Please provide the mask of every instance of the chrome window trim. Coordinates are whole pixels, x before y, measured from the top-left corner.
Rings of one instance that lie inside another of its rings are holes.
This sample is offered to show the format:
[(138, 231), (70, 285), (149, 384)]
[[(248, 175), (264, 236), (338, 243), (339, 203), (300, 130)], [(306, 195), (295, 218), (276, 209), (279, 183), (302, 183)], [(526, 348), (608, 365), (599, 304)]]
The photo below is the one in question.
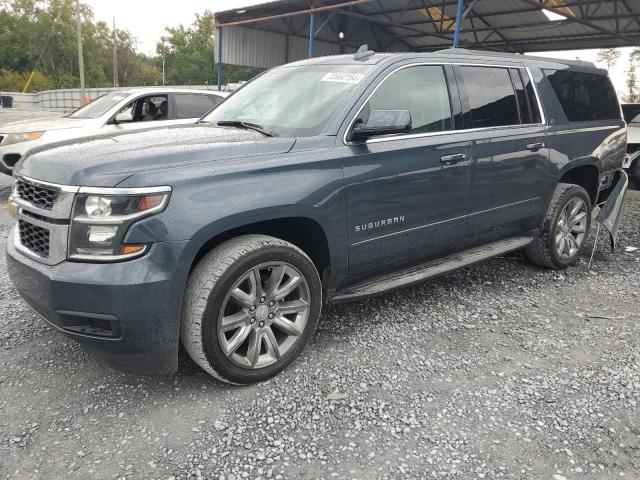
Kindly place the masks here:
[[(482, 131), (489, 131), (497, 129), (514, 128), (540, 127), (547, 125), (547, 119), (541, 101), (538, 90), (529, 67), (514, 65), (456, 62), (439, 62), (422, 62), (403, 65), (393, 70), (384, 77), (367, 97), (365, 101), (358, 110), (349, 123), (348, 127), (345, 131), (342, 139), (345, 146), (380, 143), (391, 141), (448, 135), (462, 133), (470, 133)], [(392, 75), (403, 69), (419, 66), (440, 66), (444, 67), (445, 65), (458, 66), (468, 66), (511, 69), (509, 68), (514, 68), (526, 71), (534, 90), (536, 102), (540, 113), (541, 122), (539, 123), (484, 127), (467, 129), (449, 130), (438, 132), (431, 132), (416, 134), (407, 134), (384, 137), (373, 138), (369, 139), (363, 143), (349, 142), (347, 139), (349, 133), (353, 127), (357, 118), (381, 85)]]

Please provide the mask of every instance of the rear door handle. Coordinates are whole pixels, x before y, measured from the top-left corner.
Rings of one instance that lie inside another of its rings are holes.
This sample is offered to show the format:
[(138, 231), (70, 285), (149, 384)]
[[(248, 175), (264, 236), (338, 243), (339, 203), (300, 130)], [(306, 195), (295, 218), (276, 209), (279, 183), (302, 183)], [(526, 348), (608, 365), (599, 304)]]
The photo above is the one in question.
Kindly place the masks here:
[(466, 155), (464, 154), (454, 154), (452, 155), (442, 156), (440, 160), (441, 162), (442, 163), (448, 165), (452, 165), (457, 163), (466, 159)]
[(529, 144), (526, 146), (527, 150), (532, 151), (537, 151), (545, 147), (545, 144), (542, 142), (536, 142), (538, 143), (533, 143)]

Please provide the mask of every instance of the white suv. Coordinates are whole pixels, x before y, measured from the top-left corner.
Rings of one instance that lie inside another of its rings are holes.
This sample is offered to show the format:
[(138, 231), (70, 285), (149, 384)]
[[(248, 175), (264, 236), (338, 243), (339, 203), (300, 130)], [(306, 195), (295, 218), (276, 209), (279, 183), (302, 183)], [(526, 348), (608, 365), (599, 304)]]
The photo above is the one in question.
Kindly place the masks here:
[(634, 183), (636, 187), (640, 187), (640, 104), (623, 104), (622, 107), (625, 119), (628, 125), (627, 142), (627, 156), (625, 160), (624, 167), (628, 171), (630, 178)]

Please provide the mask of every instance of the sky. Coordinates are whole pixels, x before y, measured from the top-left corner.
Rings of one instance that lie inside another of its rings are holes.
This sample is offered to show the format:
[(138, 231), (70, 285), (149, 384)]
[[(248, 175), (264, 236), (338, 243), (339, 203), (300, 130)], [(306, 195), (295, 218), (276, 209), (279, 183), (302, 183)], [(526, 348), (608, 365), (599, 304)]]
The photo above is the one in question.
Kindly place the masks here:
[[(214, 12), (241, 8), (266, 2), (268, 0), (181, 0), (177, 2), (165, 0), (161, 2), (154, 0), (81, 0), (93, 8), (95, 19), (107, 22), (110, 26), (114, 15), (116, 19), (116, 26), (130, 31), (138, 40), (139, 50), (147, 54), (155, 54), (156, 41), (165, 33), (165, 26), (189, 25), (193, 22), (196, 13), (209, 9)], [(625, 81), (628, 55), (631, 49), (621, 49), (624, 52), (617, 65), (610, 73), (617, 90), (621, 94), (626, 91)], [(596, 62), (597, 50), (582, 50), (580, 51), (569, 51), (547, 52), (541, 55), (569, 59), (579, 59), (587, 61)]]

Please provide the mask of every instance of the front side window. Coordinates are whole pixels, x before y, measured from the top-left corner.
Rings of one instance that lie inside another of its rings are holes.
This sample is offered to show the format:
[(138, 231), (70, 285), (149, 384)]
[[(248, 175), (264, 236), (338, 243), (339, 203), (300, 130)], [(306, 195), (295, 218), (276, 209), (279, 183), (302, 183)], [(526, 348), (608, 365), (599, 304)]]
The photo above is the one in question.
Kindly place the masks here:
[(307, 65), (299, 66), (280, 67), (269, 71), (253, 80), (222, 103), (203, 119), (204, 122), (227, 124), (231, 122), (239, 122), (256, 125), (275, 136), (307, 137), (320, 134), (332, 116), (358, 85), (365, 80), (372, 67), (365, 65)]
[(521, 123), (520, 119), (517, 98), (508, 68), (463, 66), (460, 70), (467, 94), (471, 115), (471, 128), (479, 128), (518, 125)]
[(200, 118), (211, 110), (214, 106), (210, 96), (205, 95), (189, 94), (176, 94), (174, 97), (175, 108), (174, 119), (181, 119)]
[(569, 122), (612, 120), (620, 120), (620, 110), (616, 94), (610, 79), (606, 75), (565, 70), (544, 70), (546, 75), (554, 90)]
[[(453, 121), (448, 88), (444, 70), (442, 66), (434, 66), (430, 65), (404, 68), (394, 73), (385, 80), (371, 97), (361, 116), (365, 117), (372, 110), (408, 110), (411, 115), (412, 125), (411, 134), (446, 131), (453, 129)], [(362, 120), (366, 122), (366, 118), (362, 118)]]
[(123, 123), (144, 122), (164, 120), (168, 120), (168, 100), (165, 94), (160, 96), (155, 96), (141, 97), (126, 105), (116, 114), (114, 119), (116, 123)]

